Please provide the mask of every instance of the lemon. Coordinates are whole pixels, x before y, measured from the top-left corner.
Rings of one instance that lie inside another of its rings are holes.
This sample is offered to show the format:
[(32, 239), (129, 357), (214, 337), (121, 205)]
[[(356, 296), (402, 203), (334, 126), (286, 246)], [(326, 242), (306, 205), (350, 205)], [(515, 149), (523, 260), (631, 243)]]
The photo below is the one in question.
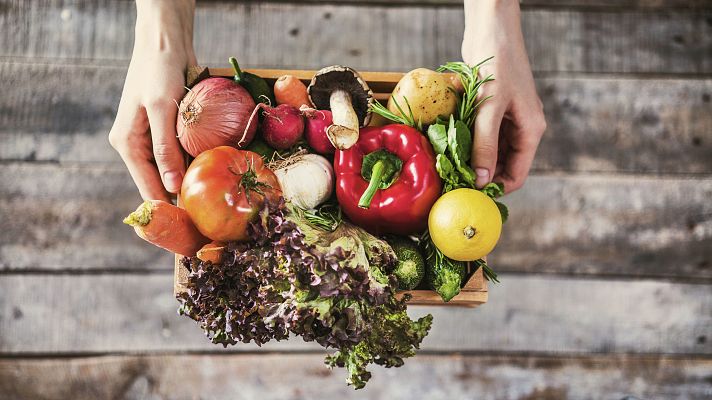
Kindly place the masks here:
[(502, 227), (502, 221), (500, 213), (495, 203), (491, 198), (479, 191), (473, 189), (461, 188), (446, 193), (439, 198), (433, 206), (429, 214), (428, 225), (431, 238), (434, 244), (445, 256), (458, 261), (474, 261), (482, 258), (493, 250), (500, 236)]

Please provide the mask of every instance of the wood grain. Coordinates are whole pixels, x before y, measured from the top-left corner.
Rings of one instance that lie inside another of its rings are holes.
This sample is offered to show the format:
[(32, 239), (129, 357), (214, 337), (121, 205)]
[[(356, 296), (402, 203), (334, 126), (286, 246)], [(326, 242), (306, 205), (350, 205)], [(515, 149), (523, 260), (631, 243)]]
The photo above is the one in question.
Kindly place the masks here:
[(125, 269), (164, 270), (172, 264), (172, 258), (169, 253), (149, 245), (134, 234), (133, 229), (123, 224), (121, 220), (140, 204), (141, 199), (123, 165), (95, 166), (90, 168), (24, 164), (26, 165), (3, 165), (0, 169), (0, 217), (3, 221), (0, 233), (0, 270), (24, 269), (80, 270), (93, 269)]
[(356, 391), (344, 384), (344, 370), (326, 370), (321, 356), (312, 354), (275, 355), (169, 355), (92, 357), (53, 359), (0, 359), (0, 390), (6, 400), (71, 398), (77, 400), (102, 398), (121, 399), (150, 398), (191, 399), (199, 398), (282, 399), (338, 398), (343, 399), (454, 399), (475, 398), (485, 400), (545, 398), (549, 400), (597, 398), (621, 399), (630, 396), (637, 398), (672, 398), (682, 400), (707, 399), (712, 393), (709, 382), (712, 360), (663, 356), (566, 356), (562, 357), (489, 355), (420, 355), (407, 361), (403, 367), (386, 370), (377, 366), (372, 368), (373, 377), (364, 390)]
[[(712, 117), (712, 79), (633, 79), (610, 77), (566, 77), (557, 75), (536, 79), (549, 125), (533, 167), (538, 171), (574, 171), (712, 174)], [(126, 70), (106, 67), (0, 63), (0, 74), (8, 85), (0, 101), (0, 160), (108, 162), (121, 163), (119, 157), (109, 145), (106, 137), (112, 125)]]
[[(194, 46), (203, 65), (226, 65), (229, 55), (238, 56), (246, 66), (313, 69), (337, 63), (368, 70), (406, 70), (421, 66), (434, 67), (445, 61), (459, 58), (464, 22), (462, 9), (458, 6), (436, 7), (401, 4), (395, 8), (392, 4), (344, 5), (307, 3), (303, 4), (246, 2), (240, 3), (211, 2), (199, 4), (196, 14)], [(708, 74), (712, 68), (712, 10), (683, 10), (639, 11), (601, 10), (595, 11), (560, 9), (524, 9), (521, 24), (534, 71), (562, 71)], [(50, 1), (27, 2), (11, 1), (0, 12), (0, 39), (5, 44), (0, 51), (0, 57), (45, 59), (54, 62), (74, 61), (125, 64), (132, 51), (135, 8), (131, 1), (104, 2)]]
[[(553, 175), (532, 175), (524, 188), (503, 200), (510, 206), (511, 217), (505, 226), (501, 241), (490, 258), (496, 270), (541, 273), (594, 274), (675, 278), (692, 280), (712, 278), (712, 184), (711, 178), (695, 178), (600, 175)], [(0, 217), (4, 222), (0, 235), (0, 270), (78, 270), (129, 269), (173, 271), (172, 256), (140, 240), (120, 220), (139, 204), (140, 200), (125, 168), (121, 165), (101, 166), (66, 166), (21, 163), (4, 165), (0, 170)]]
[[(476, 309), (432, 307), (410, 307), (413, 316), (433, 313), (435, 321), (431, 333), (423, 344), (424, 351), (476, 351), (609, 353), (658, 353), (710, 355), (712, 351), (709, 328), (712, 323), (712, 291), (704, 285), (643, 281), (555, 278), (502, 274), (502, 283), (490, 288), (490, 302)], [(176, 315), (177, 303), (172, 296), (172, 274), (37, 275), (0, 275), (0, 354), (25, 354), (164, 351), (209, 351), (223, 352), (222, 347), (210, 344), (193, 321)], [(271, 343), (261, 348), (268, 351), (319, 350), (318, 346), (295, 339), (287, 342)], [(232, 351), (257, 351), (257, 346), (242, 344), (228, 349)]]

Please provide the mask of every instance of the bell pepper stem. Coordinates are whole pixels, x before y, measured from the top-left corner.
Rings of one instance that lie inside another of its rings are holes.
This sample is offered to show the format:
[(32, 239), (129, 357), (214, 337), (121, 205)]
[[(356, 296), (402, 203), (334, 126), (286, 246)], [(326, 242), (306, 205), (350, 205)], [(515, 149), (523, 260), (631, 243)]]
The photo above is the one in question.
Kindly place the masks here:
[(239, 83), (242, 81), (243, 77), (243, 73), (235, 57), (231, 57), (230, 56), (229, 61), (233, 68), (235, 72), (235, 75), (234, 80)]
[(358, 204), (358, 207), (368, 209), (376, 192), (380, 187), (381, 184), (384, 177), (385, 167), (384, 161), (380, 160), (375, 162), (372, 169), (371, 179), (370, 180), (369, 185), (361, 197)]

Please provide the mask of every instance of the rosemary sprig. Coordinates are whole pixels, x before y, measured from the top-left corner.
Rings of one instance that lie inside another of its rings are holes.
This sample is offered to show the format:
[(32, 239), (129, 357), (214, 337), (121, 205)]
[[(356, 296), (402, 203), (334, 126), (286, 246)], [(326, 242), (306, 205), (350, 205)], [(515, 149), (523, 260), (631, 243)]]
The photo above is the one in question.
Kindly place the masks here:
[(412, 109), (406, 97), (403, 97), (406, 103), (408, 109), (408, 113), (404, 112), (404, 111), (395, 98), (391, 94), (391, 99), (398, 110), (400, 115), (394, 113), (389, 110), (378, 101), (373, 101), (370, 106), (372, 112), (382, 116), (387, 119), (397, 123), (407, 125), (422, 131), (422, 123), (420, 119), (416, 122)]
[(472, 262), (475, 268), (474, 269), (476, 272), (476, 269), (481, 267), (483, 270), (483, 274), (486, 279), (495, 283), (499, 283), (498, 277), (496, 272), (490, 268), (487, 264), (483, 259), (479, 259)]
[(449, 71), (457, 74), (463, 86), (464, 90), (462, 97), (458, 102), (458, 113), (457, 118), (465, 123), (468, 127), (472, 127), (476, 118), (476, 110), (481, 104), (492, 96), (479, 99), (479, 91), (482, 85), (495, 79), (491, 74), (483, 78), (479, 76), (480, 67), (485, 63), (494, 57), (490, 57), (471, 67), (466, 63), (461, 61), (455, 62), (449, 62), (439, 67), (436, 71), (440, 72)]

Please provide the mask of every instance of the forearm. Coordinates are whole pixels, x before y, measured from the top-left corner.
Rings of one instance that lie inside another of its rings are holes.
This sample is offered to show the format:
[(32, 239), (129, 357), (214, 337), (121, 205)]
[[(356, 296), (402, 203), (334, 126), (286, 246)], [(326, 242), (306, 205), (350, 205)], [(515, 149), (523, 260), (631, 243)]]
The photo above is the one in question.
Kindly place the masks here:
[[(519, 43), (523, 43), (521, 32), (521, 13), (518, 0), (464, 0), (465, 26), (462, 45), (462, 52), (463, 60), (469, 63), (475, 63), (481, 61), (472, 59), (479, 48), (486, 42), (495, 46), (520, 46)], [(494, 53), (487, 56), (496, 56)]]
[(136, 0), (137, 14), (135, 29), (135, 38), (134, 52), (146, 50), (152, 52), (183, 53), (188, 59), (194, 59), (193, 44), (193, 25), (195, 5), (195, 0)]

